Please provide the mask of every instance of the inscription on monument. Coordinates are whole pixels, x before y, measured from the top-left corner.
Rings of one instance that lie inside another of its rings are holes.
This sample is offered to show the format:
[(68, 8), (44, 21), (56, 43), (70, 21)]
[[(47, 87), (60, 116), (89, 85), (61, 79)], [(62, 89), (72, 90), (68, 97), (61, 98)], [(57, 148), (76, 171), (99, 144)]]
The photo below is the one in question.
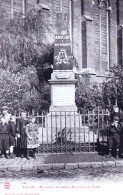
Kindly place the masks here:
[(75, 90), (74, 86), (53, 86), (53, 106), (70, 106), (75, 104)]
[(72, 62), (71, 64), (72, 57), (71, 53), (70, 40), (69, 36), (56, 35), (54, 47), (54, 70), (69, 70), (73, 69)]
[(71, 47), (68, 26), (69, 28), (69, 24), (68, 13), (57, 13), (56, 18), (56, 24), (57, 32), (55, 37), (54, 52), (54, 58), (53, 69), (56, 70), (72, 70), (73, 68), (73, 66), (71, 62), (72, 58), (71, 51)]

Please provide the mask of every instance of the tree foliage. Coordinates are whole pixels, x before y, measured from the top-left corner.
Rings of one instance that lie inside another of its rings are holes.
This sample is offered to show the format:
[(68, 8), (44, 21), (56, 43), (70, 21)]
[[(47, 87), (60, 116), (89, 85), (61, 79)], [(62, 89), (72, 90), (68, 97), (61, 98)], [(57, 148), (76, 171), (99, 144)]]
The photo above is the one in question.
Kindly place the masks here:
[(123, 66), (121, 65), (114, 65), (110, 70), (110, 74), (109, 74), (107, 79), (103, 84), (102, 86), (103, 90), (103, 98), (105, 105), (108, 105), (106, 106), (111, 107), (111, 105), (118, 104), (119, 108), (122, 109), (123, 109)]
[[(4, 22), (4, 27), (0, 37), (1, 37), (0, 62), (0, 85), (1, 91), (0, 106), (6, 104), (12, 108), (17, 109), (24, 108), (29, 110), (33, 108), (43, 109), (44, 105), (44, 97), (45, 99), (45, 103), (47, 110), (50, 103), (50, 92), (47, 82), (50, 77), (51, 73), (51, 66), (53, 59), (53, 47), (50, 41), (46, 41), (52, 38), (51, 27), (47, 19), (48, 17), (48, 13), (42, 11), (30, 10), (24, 19), (21, 15), (18, 15), (12, 19), (8, 20), (2, 15), (3, 19), (8, 22)], [(45, 73), (48, 72), (48, 74)]]
[(99, 106), (103, 107), (104, 105), (103, 106), (102, 90), (101, 85), (95, 82), (91, 82), (91, 79), (89, 75), (88, 74), (84, 74), (80, 76), (77, 76), (77, 81), (78, 79), (76, 90), (76, 103), (80, 111), (80, 112), (84, 112), (88, 110), (91, 110), (98, 106)]
[(111, 67), (106, 79), (105, 80), (105, 81), (99, 84), (99, 83), (90, 82), (90, 76), (85, 74), (77, 77), (78, 81), (76, 93), (76, 102), (78, 107), (80, 111), (84, 112), (84, 111), (89, 109), (90, 110), (96, 107), (101, 107), (107, 109), (111, 109), (113, 105), (118, 104), (119, 107), (122, 111), (123, 109), (123, 66), (121, 65), (113, 65), (115, 66)]

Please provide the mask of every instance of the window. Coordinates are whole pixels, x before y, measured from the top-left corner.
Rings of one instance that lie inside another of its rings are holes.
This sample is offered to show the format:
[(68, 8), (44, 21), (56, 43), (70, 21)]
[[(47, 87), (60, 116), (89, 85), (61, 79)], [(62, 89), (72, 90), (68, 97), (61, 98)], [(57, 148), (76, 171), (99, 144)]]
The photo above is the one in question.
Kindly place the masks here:
[(95, 70), (98, 72), (103, 72), (107, 70), (108, 68), (108, 19), (107, 21), (108, 14), (107, 9), (107, 5), (106, 1), (103, 1), (95, 0), (93, 6), (93, 25), (94, 43), (94, 60)]

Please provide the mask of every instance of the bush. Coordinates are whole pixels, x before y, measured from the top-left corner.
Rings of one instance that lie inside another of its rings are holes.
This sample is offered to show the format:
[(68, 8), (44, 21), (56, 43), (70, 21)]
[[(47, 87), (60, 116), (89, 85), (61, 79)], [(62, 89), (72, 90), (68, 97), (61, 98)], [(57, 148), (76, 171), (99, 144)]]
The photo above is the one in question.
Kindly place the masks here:
[(110, 70), (110, 74), (108, 76), (107, 80), (102, 84), (103, 98), (105, 105), (110, 108), (112, 105), (117, 104), (118, 104), (119, 107), (122, 111), (123, 109), (123, 66), (121, 65), (114, 65)]
[(90, 75), (86, 74), (84, 74), (82, 75), (76, 76), (77, 80), (78, 80), (76, 90), (76, 103), (78, 108), (80, 112), (85, 112), (85, 111), (94, 109), (94, 108), (99, 106), (103, 107), (104, 106), (103, 103), (102, 90), (101, 85), (95, 82), (94, 84), (94, 82), (92, 83), (90, 79)]

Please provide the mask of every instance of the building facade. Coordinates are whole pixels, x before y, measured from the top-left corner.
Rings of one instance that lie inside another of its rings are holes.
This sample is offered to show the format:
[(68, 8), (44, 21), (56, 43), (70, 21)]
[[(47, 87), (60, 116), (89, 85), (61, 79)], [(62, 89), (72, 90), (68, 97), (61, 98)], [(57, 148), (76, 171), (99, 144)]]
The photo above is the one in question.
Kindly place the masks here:
[[(76, 60), (78, 64), (80, 73), (86, 71), (93, 75), (96, 75), (96, 77), (105, 77), (108, 70), (115, 64), (122, 64), (123, 60), (123, 0), (1, 0), (1, 5), (7, 12), (9, 18), (13, 18), (17, 11), (25, 15), (29, 10), (34, 8), (39, 9), (43, 9), (47, 10), (50, 14), (50, 18), (49, 19), (54, 27), (52, 29), (56, 29), (57, 18), (57, 14), (61, 12), (68, 14), (69, 26), (69, 32), (71, 43), (71, 51)], [(57, 31), (54, 30), (54, 36)]]

